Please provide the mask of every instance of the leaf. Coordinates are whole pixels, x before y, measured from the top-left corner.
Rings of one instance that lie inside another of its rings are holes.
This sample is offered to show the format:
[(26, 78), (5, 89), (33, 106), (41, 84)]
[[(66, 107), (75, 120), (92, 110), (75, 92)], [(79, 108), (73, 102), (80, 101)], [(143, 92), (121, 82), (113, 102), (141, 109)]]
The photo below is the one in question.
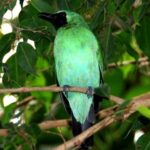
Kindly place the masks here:
[(105, 1), (102, 3), (101, 4), (98, 8), (91, 21), (90, 26), (93, 31), (100, 23), (101, 26), (103, 18), (104, 14), (103, 15), (106, 4), (106, 2)]
[(70, 10), (74, 11), (80, 8), (81, 8), (81, 7), (85, 2), (86, 1), (80, 0), (74, 0), (76, 1), (68, 0), (57, 0), (58, 6), (60, 10)]
[(115, 12), (116, 6), (114, 2), (115, 1), (110, 1), (107, 6), (107, 11), (109, 15), (113, 15)]
[(143, 52), (150, 58), (150, 27), (149, 29), (150, 21), (150, 17), (146, 16), (141, 20), (140, 25), (140, 26), (136, 28), (135, 34), (138, 44)]
[(22, 67), (20, 67), (15, 53), (7, 62), (8, 63), (4, 64), (5, 70), (3, 78), (3, 85), (6, 87), (19, 87), (24, 85), (27, 73), (20, 68)]
[(123, 4), (119, 6), (121, 7), (120, 10), (120, 15), (126, 17), (128, 16), (129, 12), (130, 10), (131, 12), (133, 2), (135, 1), (132, 0), (125, 0), (127, 1), (123, 1)]
[(124, 83), (123, 75), (122, 71), (119, 69), (114, 69), (116, 70), (111, 70), (107, 72), (106, 72), (104, 80), (106, 84), (107, 83), (111, 88), (110, 90), (111, 92), (111, 94), (113, 94), (117, 96), (121, 95), (122, 94), (125, 82)]
[(141, 6), (137, 8), (135, 10), (134, 8), (133, 15), (135, 23), (137, 23), (138, 25), (142, 11), (142, 6)]
[(13, 113), (16, 107), (16, 103), (13, 103), (11, 104), (6, 107), (5, 107), (3, 116), (2, 117), (2, 122), (3, 126), (4, 126), (9, 123), (10, 120), (13, 115)]
[(29, 125), (24, 124), (22, 127), (26, 133), (30, 134), (30, 135), (36, 139), (40, 136), (41, 132), (41, 130), (37, 124), (33, 124), (33, 123)]
[(4, 150), (12, 150), (17, 148), (18, 147), (22, 149), (20, 150), (30, 150), (34, 147), (35, 147), (36, 142), (35, 138), (34, 138), (30, 135), (26, 133), (25, 136), (23, 136), (25, 132), (23, 132), (23, 125), (19, 126), (19, 127), (12, 124), (10, 124), (5, 127), (8, 128), (9, 132), (8, 136), (5, 139), (3, 143), (3, 146)]
[(109, 23), (107, 30), (106, 28), (106, 33), (104, 39), (105, 43), (104, 44), (105, 58), (105, 59), (107, 63), (109, 59), (110, 61), (110, 57), (112, 57), (112, 50), (114, 49), (113, 45), (114, 47), (113, 43), (113, 39), (111, 31), (112, 31), (111, 27), (111, 23)]
[(24, 114), (23, 114), (25, 122), (28, 124), (33, 123), (38, 123), (42, 121), (44, 117), (46, 110), (44, 103), (40, 102), (38, 102), (29, 106), (24, 110)]
[(149, 150), (150, 148), (150, 133), (148, 133), (150, 132), (146, 133), (139, 138), (136, 144), (136, 150)]
[(95, 89), (95, 93), (101, 97), (105, 97), (108, 98), (110, 94), (110, 87), (109, 89), (108, 85), (104, 84), (103, 83), (100, 87)]
[(138, 58), (138, 54), (137, 51), (132, 48), (131, 44), (132, 40), (132, 36), (133, 36), (131, 32), (125, 31), (127, 32), (124, 31), (122, 32), (114, 37), (116, 37), (116, 39), (115, 39), (117, 44), (115, 45), (118, 46), (119, 46), (119, 42), (121, 47), (125, 46), (126, 51), (133, 57), (137, 59)]
[(31, 5), (39, 11), (42, 12), (52, 12), (53, 11), (52, 8), (47, 1), (48, 0), (31, 0)]
[(39, 41), (35, 42), (36, 49), (38, 54), (41, 55), (43, 55), (47, 57), (48, 56), (49, 58), (48, 54), (51, 49), (52, 45), (52, 43), (51, 43), (53, 39), (52, 40), (45, 38), (41, 38)]
[(0, 38), (0, 63), (2, 63), (2, 60), (5, 54), (10, 50), (12, 45), (16, 38), (16, 36), (14, 32), (11, 32), (13, 33), (9, 33), (4, 35)]
[(140, 106), (142, 107), (138, 108), (138, 112), (142, 115), (145, 116), (145, 117), (150, 119), (150, 109), (144, 106)]
[(34, 74), (35, 72), (34, 67), (36, 60), (36, 52), (32, 46), (27, 43), (23, 42), (20, 42), (18, 45), (16, 55), (18, 64), (19, 64), (22, 69), (28, 73), (30, 73)]

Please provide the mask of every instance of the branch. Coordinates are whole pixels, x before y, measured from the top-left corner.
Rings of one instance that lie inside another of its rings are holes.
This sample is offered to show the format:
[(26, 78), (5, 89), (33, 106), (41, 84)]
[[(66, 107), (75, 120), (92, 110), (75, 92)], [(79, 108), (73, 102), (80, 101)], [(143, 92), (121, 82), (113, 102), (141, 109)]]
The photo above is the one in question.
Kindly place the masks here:
[[(4, 89), (0, 89), (0, 94), (5, 93), (24, 93), (38, 91), (42, 91), (40, 92), (44, 91), (59, 92), (63, 91), (63, 87), (59, 87), (55, 85), (50, 85), (52, 86), (38, 87), (26, 87), (16, 88)], [(85, 93), (87, 92), (87, 89), (86, 88), (76, 87), (70, 87), (69, 86), (68, 91), (72, 92), (76, 92)]]
[(124, 61), (115, 63), (112, 63), (108, 64), (108, 68), (114, 68), (124, 66), (126, 66), (130, 64), (140, 64), (141, 66), (145, 66), (146, 64), (146, 66), (150, 64), (150, 62), (148, 58), (149, 57), (142, 57), (137, 60)]

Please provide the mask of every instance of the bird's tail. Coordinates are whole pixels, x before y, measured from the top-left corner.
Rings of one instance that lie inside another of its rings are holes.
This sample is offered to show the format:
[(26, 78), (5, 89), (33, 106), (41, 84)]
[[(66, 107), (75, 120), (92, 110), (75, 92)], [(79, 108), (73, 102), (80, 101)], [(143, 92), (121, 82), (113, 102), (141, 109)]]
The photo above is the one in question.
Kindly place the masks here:
[[(98, 96), (99, 95), (94, 95), (93, 102), (93, 104), (92, 104), (88, 115), (87, 118), (83, 124), (80, 123), (76, 121), (76, 120), (73, 114), (72, 115), (72, 125), (73, 135), (76, 136), (83, 132), (84, 131), (92, 126), (95, 121), (95, 114), (98, 112), (99, 108), (99, 104), (102, 100), (102, 97)], [(83, 142), (78, 150), (88, 150), (92, 149), (93, 143), (94, 145), (93, 136), (88, 137), (84, 142)]]
[[(87, 118), (83, 124), (80, 123), (76, 121), (75, 117), (72, 115), (72, 125), (73, 135), (76, 136), (83, 132), (84, 131), (89, 128), (93, 125), (93, 120), (95, 120), (95, 115), (93, 107), (91, 107), (89, 114)], [(80, 142), (79, 145), (77, 144), (79, 143), (76, 143), (77, 147), (78, 145), (79, 147), (78, 150), (90, 150), (92, 148), (93, 144), (93, 136), (88, 137), (80, 146)]]

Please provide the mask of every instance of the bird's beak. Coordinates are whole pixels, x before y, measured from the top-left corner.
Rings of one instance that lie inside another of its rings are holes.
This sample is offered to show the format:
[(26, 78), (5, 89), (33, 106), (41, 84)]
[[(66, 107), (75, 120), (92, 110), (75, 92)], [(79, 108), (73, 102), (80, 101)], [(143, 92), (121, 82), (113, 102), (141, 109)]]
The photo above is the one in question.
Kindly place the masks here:
[(51, 22), (54, 18), (53, 19), (53, 14), (48, 13), (44, 12), (40, 13), (39, 12), (39, 17), (44, 20)]

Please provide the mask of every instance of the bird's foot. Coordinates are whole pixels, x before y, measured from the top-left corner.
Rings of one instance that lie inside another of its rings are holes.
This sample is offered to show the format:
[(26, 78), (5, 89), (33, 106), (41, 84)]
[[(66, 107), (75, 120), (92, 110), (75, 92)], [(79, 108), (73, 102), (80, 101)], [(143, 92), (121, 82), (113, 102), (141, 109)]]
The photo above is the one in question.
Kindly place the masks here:
[(68, 97), (68, 93), (70, 86), (68, 85), (64, 85), (63, 88), (63, 92), (65, 93), (66, 97)]
[(92, 97), (94, 93), (94, 89), (90, 86), (89, 86), (86, 92), (88, 98)]

